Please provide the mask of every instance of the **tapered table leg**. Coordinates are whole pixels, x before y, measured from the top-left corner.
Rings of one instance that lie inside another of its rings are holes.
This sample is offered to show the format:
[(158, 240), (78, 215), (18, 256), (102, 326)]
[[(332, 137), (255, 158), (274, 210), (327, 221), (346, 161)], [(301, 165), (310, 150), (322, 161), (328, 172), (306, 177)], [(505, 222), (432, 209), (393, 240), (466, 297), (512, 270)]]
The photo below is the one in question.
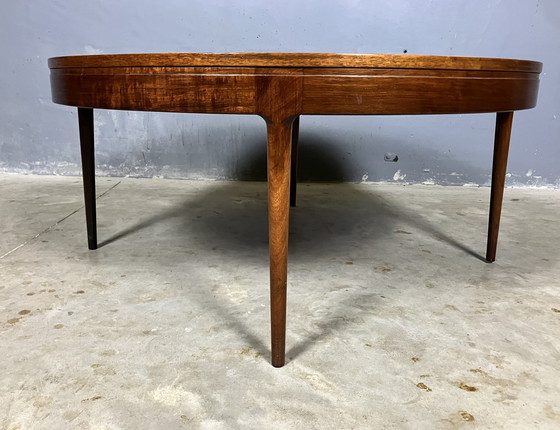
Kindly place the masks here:
[(506, 171), (510, 140), (513, 117), (513, 112), (497, 112), (495, 136), (492, 175), (490, 206), (486, 259), (489, 263), (495, 260), (500, 220), (505, 182)]
[(93, 109), (89, 108), (78, 108), (78, 115), (83, 179), (87, 233), (88, 241), (88, 248), (92, 250), (97, 249), (96, 213), (95, 172), (94, 141), (94, 124)]
[(290, 191), (290, 206), (295, 208), (296, 204), (297, 180), (297, 168), (298, 150), (299, 128), (300, 117), (297, 116), (293, 123), (292, 128), (291, 158), (291, 168)]
[(267, 123), (268, 145), (268, 199), (269, 223), (270, 275), (271, 329), (271, 347), (272, 365), (276, 367), (282, 367), (285, 362), (286, 308), (287, 288), (288, 231), (289, 227), (289, 203), (290, 193), (292, 120), (280, 123)]

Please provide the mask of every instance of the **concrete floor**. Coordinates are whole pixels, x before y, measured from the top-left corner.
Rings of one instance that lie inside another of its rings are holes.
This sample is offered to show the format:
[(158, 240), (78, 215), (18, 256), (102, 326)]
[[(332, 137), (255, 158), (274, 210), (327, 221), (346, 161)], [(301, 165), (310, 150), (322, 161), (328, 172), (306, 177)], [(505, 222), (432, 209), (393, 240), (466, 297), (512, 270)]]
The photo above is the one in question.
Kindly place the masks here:
[(298, 205), (291, 213), (287, 366), (277, 370), (269, 364), (268, 270), (265, 183), (98, 178), (99, 250), (87, 251), (80, 178), (0, 175), (0, 302), (3, 320), (0, 324), (0, 429), (319, 429), (560, 429), (560, 235), (558, 190), (506, 189), (497, 262), (483, 263), (489, 188), (349, 184), (301, 184)]

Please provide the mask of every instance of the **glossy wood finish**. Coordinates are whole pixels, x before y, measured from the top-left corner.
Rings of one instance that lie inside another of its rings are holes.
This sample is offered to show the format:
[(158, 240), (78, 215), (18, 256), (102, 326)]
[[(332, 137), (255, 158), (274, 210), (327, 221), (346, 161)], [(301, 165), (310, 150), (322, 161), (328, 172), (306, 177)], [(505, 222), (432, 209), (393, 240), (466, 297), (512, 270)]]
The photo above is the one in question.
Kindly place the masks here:
[(291, 141), (293, 117), (281, 122), (271, 122), (267, 124), (268, 143), (267, 147), (268, 155), (268, 197), (269, 219), (270, 277), (271, 326), (272, 342), (271, 354), (273, 366), (280, 367), (284, 365), (286, 317), (288, 243), (290, 186)]
[(285, 364), (285, 350), (289, 208), (296, 204), (297, 148), (300, 115), (311, 114), (364, 115), (411, 114), (439, 114), (497, 112), (497, 119), (487, 255), (487, 261), (494, 261), (495, 256), (513, 111), (535, 107), (542, 63), (520, 60), (482, 58), (393, 55), (299, 54), (246, 53), (242, 54), (136, 54), (60, 57), (49, 59), (53, 102), (78, 107), (79, 114), (89, 248), (96, 248), (94, 163), (93, 150), (93, 108), (172, 112), (250, 114), (260, 115), (266, 121), (268, 138), (267, 153), (268, 165), (272, 364), (277, 367)]
[(541, 63), (519, 60), (434, 56), (316, 54), (273, 54), (248, 53), (244, 54), (142, 54), (58, 57), (49, 60), (54, 101), (64, 104), (115, 109), (234, 113), (259, 113), (255, 104), (256, 96), (255, 76), (297, 74), (303, 82), (299, 85), (305, 95), (300, 114), (390, 114), (492, 112), (533, 107), (535, 100)]
[(299, 127), (300, 119), (298, 115), (292, 125), (291, 163), (290, 204), (291, 207), (295, 207), (297, 199), (296, 192), (297, 194), (297, 177), (298, 171), (297, 167), (298, 163), (298, 151), (299, 131)]
[(85, 205), (88, 247), (91, 251), (97, 249), (96, 211), (95, 172), (94, 139), (94, 122), (93, 109), (89, 108), (78, 108), (78, 114), (81, 154), (83, 178), (83, 185)]
[(455, 70), (477, 70), (529, 72), (542, 72), (542, 63), (522, 60), (491, 58), (444, 56), (373, 54), (298, 53), (232, 53), (226, 54), (204, 53), (155, 53), (153, 54), (126, 54), (70, 56), (50, 58), (48, 64), (50, 69), (63, 68), (116, 67), (178, 67), (191, 66), (202, 67), (206, 66), (231, 67), (279, 67), (283, 68), (304, 67), (323, 67), (356, 68), (370, 67), (385, 68), (400, 68)]
[(503, 197), (510, 140), (513, 118), (513, 112), (497, 112), (495, 135), (492, 174), (492, 178), (488, 232), (486, 260), (489, 262), (495, 261), (496, 252)]

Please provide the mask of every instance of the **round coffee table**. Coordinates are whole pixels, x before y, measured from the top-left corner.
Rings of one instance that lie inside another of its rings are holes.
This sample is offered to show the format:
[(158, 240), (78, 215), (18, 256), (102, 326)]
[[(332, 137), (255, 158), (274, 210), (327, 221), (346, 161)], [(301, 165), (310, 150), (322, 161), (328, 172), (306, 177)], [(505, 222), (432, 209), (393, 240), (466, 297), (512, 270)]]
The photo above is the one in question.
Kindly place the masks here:
[(52, 98), (55, 103), (78, 107), (88, 242), (89, 249), (97, 249), (95, 198), (93, 108), (164, 112), (252, 114), (261, 116), (266, 121), (268, 141), (268, 185), (272, 347), (272, 365), (282, 367), (285, 361), (286, 303), (289, 205), (295, 205), (296, 187), (295, 174), (299, 115), (384, 115), (497, 113), (486, 260), (491, 263), (495, 258), (513, 112), (535, 107), (542, 63), (522, 60), (441, 56), (277, 53), (201, 54), (189, 53), (164, 54), (130, 54), (57, 57), (50, 59)]

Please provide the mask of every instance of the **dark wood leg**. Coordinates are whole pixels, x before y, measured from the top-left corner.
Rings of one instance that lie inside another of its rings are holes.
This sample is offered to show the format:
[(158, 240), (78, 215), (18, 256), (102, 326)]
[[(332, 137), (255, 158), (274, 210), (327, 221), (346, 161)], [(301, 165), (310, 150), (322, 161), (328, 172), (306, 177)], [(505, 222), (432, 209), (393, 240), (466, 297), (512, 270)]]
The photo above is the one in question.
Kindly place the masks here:
[(497, 112), (495, 136), (492, 175), (490, 207), (486, 261), (491, 262), (495, 261), (496, 252), (499, 228), (505, 181), (507, 163), (513, 117), (513, 112)]
[(272, 366), (281, 368), (285, 362), (286, 309), (287, 289), (288, 237), (289, 221), (289, 205), (290, 195), (292, 119), (282, 123), (272, 122), (267, 123), (268, 145), (268, 199), (269, 221), (270, 273), (271, 328), (271, 346)]
[(291, 155), (291, 170), (290, 193), (290, 206), (295, 208), (296, 204), (297, 177), (297, 167), (298, 149), (299, 127), (300, 118), (301, 117), (297, 116), (292, 125), (292, 132)]
[(87, 231), (88, 243), (88, 248), (92, 250), (97, 249), (96, 214), (95, 171), (94, 142), (94, 124), (93, 109), (89, 108), (78, 108), (78, 115), (83, 179)]

